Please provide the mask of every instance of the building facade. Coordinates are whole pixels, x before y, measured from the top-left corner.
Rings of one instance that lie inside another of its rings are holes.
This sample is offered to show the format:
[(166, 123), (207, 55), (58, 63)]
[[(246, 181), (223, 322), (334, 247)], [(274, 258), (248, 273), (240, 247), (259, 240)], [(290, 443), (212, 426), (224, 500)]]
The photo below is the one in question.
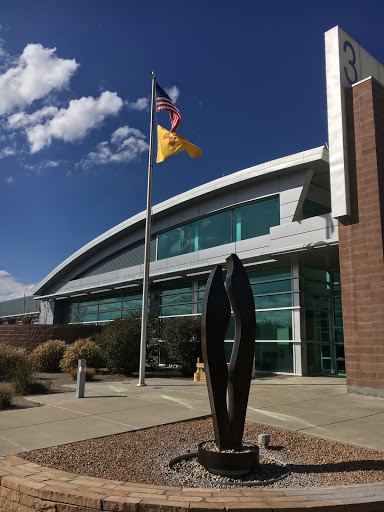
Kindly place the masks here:
[[(164, 323), (177, 316), (200, 316), (205, 287), (211, 269), (217, 264), (225, 265), (226, 257), (235, 252), (246, 266), (254, 295), (257, 330), (255, 345), (255, 365), (257, 371), (319, 375), (345, 375), (338, 246), (338, 226), (330, 211), (328, 149), (321, 147), (243, 170), (204, 185), (172, 198), (153, 207), (149, 307)], [(102, 325), (141, 307), (144, 245), (145, 211), (103, 234), (82, 248), (61, 264), (40, 283), (35, 292), (40, 301), (40, 323), (81, 323)], [(232, 318), (226, 337), (227, 356), (230, 357), (234, 336), (234, 323)]]

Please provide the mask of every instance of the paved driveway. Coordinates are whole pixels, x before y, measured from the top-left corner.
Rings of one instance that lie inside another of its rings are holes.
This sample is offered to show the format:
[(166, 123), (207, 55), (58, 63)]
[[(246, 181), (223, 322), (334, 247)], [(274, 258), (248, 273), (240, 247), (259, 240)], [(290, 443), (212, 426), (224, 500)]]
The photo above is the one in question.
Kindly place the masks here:
[[(208, 415), (210, 411), (205, 383), (174, 379), (152, 379), (147, 379), (147, 387), (137, 387), (137, 382), (131, 379), (118, 382), (87, 383), (84, 399), (75, 399), (75, 385), (68, 386), (68, 392), (33, 397), (29, 399), (45, 404), (41, 407), (0, 412), (0, 455), (4, 455), (118, 433), (136, 429)], [(345, 379), (277, 376), (252, 381), (248, 406), (247, 420), (284, 428), (326, 438), (384, 451), (384, 399), (346, 394)]]

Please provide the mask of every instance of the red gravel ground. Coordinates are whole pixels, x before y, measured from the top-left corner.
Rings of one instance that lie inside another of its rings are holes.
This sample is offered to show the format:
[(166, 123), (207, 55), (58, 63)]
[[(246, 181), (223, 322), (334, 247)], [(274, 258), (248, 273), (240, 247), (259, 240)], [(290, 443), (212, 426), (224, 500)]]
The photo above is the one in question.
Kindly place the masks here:
[[(176, 423), (140, 430), (39, 450), (18, 454), (18, 456), (41, 465), (88, 476), (140, 483), (150, 483), (160, 485), (177, 485), (200, 486), (189, 481), (185, 481), (167, 467), (170, 459), (178, 455), (197, 451), (197, 443), (214, 438), (211, 418)], [(258, 433), (269, 433), (271, 437), (270, 449), (266, 450), (262, 449), (259, 454), (276, 459), (286, 464), (291, 473), (288, 477), (271, 485), (270, 487), (297, 487), (342, 485), (380, 482), (384, 481), (384, 453), (343, 444), (254, 423), (248, 422), (245, 428), (244, 439), (257, 444)]]

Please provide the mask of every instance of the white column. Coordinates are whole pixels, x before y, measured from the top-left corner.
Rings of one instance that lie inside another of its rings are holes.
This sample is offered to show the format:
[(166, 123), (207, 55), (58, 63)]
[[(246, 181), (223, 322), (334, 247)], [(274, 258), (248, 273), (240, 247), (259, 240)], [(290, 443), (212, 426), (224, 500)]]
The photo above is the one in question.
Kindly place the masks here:
[(294, 373), (298, 375), (302, 375), (302, 371), (303, 363), (302, 359), (301, 340), (301, 321), (300, 298), (300, 278), (299, 271), (300, 267), (297, 262), (292, 264), (292, 284), (293, 298), (293, 306), (298, 309), (293, 309), (293, 353)]

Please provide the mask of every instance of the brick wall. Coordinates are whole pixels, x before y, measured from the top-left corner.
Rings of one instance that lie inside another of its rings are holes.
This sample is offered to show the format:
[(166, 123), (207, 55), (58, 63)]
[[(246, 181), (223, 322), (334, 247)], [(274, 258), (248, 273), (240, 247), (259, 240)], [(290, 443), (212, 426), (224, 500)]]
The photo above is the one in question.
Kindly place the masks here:
[(384, 89), (373, 80), (368, 80), (346, 91), (347, 130), (352, 212), (352, 217), (339, 223), (340, 261), (347, 383), (349, 391), (380, 396), (384, 396), (384, 264), (383, 257), (384, 221)]
[(72, 343), (79, 338), (89, 337), (101, 331), (101, 327), (92, 325), (63, 325), (59, 324), (51, 325), (27, 325), (0, 325), (0, 343), (18, 347), (23, 347), (29, 352), (39, 345), (50, 339), (58, 339), (66, 341), (68, 343)]
[(36, 465), (15, 456), (0, 457), (0, 512), (98, 512), (102, 511), (139, 512), (384, 512), (384, 483), (362, 485), (301, 488), (283, 488), (243, 487), (223, 489), (215, 488), (198, 488), (159, 486), (150, 484), (123, 482), (79, 475)]

